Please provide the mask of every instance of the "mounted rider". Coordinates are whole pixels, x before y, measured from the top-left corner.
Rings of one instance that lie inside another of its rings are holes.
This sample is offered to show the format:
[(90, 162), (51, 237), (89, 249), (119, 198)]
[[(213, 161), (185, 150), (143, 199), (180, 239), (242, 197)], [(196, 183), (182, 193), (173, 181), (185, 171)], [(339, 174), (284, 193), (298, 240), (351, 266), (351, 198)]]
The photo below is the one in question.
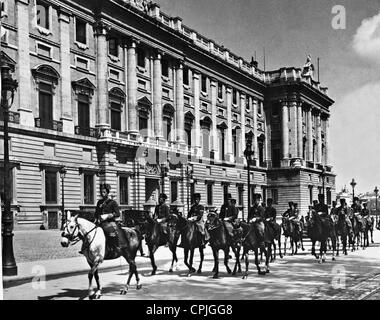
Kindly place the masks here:
[(223, 220), (226, 217), (232, 215), (228, 212), (232, 210), (230, 209), (231, 205), (231, 201), (232, 197), (230, 193), (227, 193), (224, 198), (224, 201), (220, 209), (220, 211), (219, 218)]
[(273, 204), (273, 200), (272, 198), (268, 198), (267, 201), (267, 206), (265, 207), (264, 216), (265, 223), (272, 231), (276, 238), (276, 230), (278, 230), (280, 226), (277, 224), (276, 219), (277, 214), (276, 209), (272, 206)]
[(345, 218), (345, 221), (349, 230), (349, 234), (352, 234), (352, 224), (350, 218), (349, 220), (347, 204), (345, 199), (343, 198), (341, 199), (340, 200), (340, 206), (336, 209), (336, 213), (338, 216), (342, 214)]
[[(114, 254), (111, 252), (115, 252), (119, 251), (119, 239), (118, 226), (115, 220), (120, 217), (120, 213), (118, 203), (114, 200), (109, 197), (111, 186), (105, 183), (100, 185), (100, 190), (102, 198), (97, 202), (95, 214), (96, 224), (100, 226), (103, 229), (106, 239), (107, 248), (109, 249), (109, 255)], [(80, 253), (83, 253), (83, 245)], [(124, 242), (120, 244), (124, 247)]]
[(338, 213), (338, 208), (335, 206), (337, 206), (337, 202), (336, 201), (332, 201), (332, 207), (330, 212), (330, 216), (336, 216)]
[(194, 193), (194, 202), (195, 202), (190, 209), (188, 213), (187, 219), (191, 222), (195, 222), (196, 225), (198, 229), (202, 236), (202, 245), (206, 245), (204, 244), (210, 239), (209, 234), (205, 226), (203, 219), (204, 209), (203, 205), (200, 204), (201, 197), (200, 193)]
[(285, 212), (284, 211), (283, 218), (288, 218), (290, 222), (291, 220), (297, 230), (301, 232), (302, 230), (299, 214), (299, 212), (298, 208), (295, 207), (295, 203), (291, 201), (288, 203), (289, 207)]
[(167, 219), (169, 218), (170, 210), (169, 206), (166, 204), (167, 196), (166, 194), (162, 193), (161, 193), (159, 197), (159, 203), (155, 208), (154, 212), (153, 217), (154, 220), (161, 225), (161, 230), (162, 228), (163, 233), (167, 234), (168, 233), (167, 228)]
[(357, 223), (361, 223), (361, 221), (362, 207), (359, 202), (359, 198), (358, 197), (354, 197), (354, 202), (351, 207), (353, 211), (353, 216), (352, 218), (357, 220)]
[(229, 235), (230, 235), (231, 239), (235, 238), (234, 237), (234, 233), (235, 223), (238, 216), (238, 210), (235, 205), (236, 204), (236, 200), (230, 197), (228, 200), (229, 205), (220, 213), (219, 217), (224, 223)]
[(264, 221), (265, 211), (264, 209), (260, 203), (261, 198), (261, 194), (255, 194), (255, 198), (254, 196), (255, 201), (254, 205), (251, 208), (248, 214), (248, 221), (251, 222), (254, 218), (258, 219), (258, 221)]

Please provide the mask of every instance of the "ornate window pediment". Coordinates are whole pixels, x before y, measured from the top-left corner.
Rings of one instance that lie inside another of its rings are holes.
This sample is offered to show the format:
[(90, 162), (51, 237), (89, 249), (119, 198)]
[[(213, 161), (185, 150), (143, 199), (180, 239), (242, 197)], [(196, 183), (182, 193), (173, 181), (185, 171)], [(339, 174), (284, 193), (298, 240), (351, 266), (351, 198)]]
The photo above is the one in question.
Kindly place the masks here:
[(138, 110), (146, 113), (150, 113), (152, 107), (152, 103), (151, 102), (148, 98), (144, 96), (138, 100)]
[(33, 68), (32, 70), (32, 74), (38, 83), (40, 80), (51, 83), (54, 86), (58, 84), (58, 80), (60, 79), (60, 75), (59, 74), (54, 68), (49, 65), (48, 65), (42, 64), (44, 65), (39, 65)]
[(217, 125), (218, 130), (219, 129), (224, 130), (228, 128), (228, 127), (225, 122), (223, 122)]
[(72, 86), (76, 94), (82, 94), (86, 95), (91, 96), (94, 94), (95, 86), (88, 78), (84, 78), (74, 81), (72, 81)]

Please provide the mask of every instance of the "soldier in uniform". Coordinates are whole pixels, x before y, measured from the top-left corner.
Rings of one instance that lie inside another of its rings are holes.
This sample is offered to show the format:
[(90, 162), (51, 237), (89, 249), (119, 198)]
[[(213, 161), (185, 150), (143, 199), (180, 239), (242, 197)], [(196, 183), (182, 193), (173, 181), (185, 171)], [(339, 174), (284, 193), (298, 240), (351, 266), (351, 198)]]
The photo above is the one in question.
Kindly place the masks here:
[(277, 213), (275, 208), (271, 205), (273, 205), (273, 200), (272, 198), (268, 198), (267, 201), (267, 205), (265, 209), (264, 214), (265, 223), (272, 229), (274, 235), (275, 234), (277, 237), (276, 232), (276, 230), (279, 229), (280, 226), (276, 223), (276, 217)]
[(229, 193), (225, 196), (223, 205), (221, 207), (220, 211), (219, 218), (223, 220), (225, 217), (229, 216), (228, 210), (229, 212), (231, 204), (231, 199), (232, 197), (230, 193)]
[(261, 198), (261, 194), (255, 194), (255, 202), (253, 206), (251, 208), (248, 214), (248, 220), (250, 223), (253, 218), (258, 218), (261, 220), (263, 220), (264, 219), (265, 211), (263, 207), (261, 206), (260, 202)]
[(363, 208), (361, 213), (362, 217), (368, 219), (370, 216), (370, 212), (368, 208), (367, 207), (367, 203), (363, 203), (363, 207), (365, 208)]
[(327, 217), (329, 216), (328, 211), (328, 207), (324, 202), (324, 196), (323, 194), (319, 194), (318, 197), (318, 205), (317, 203), (314, 207), (314, 209), (317, 213), (319, 215), (322, 217)]
[(227, 230), (231, 238), (232, 240), (234, 236), (233, 232), (234, 228), (234, 224), (238, 216), (238, 210), (235, 205), (236, 204), (236, 200), (231, 198), (229, 200), (230, 204), (225, 211), (223, 215), (220, 215), (220, 217), (224, 222)]
[[(118, 227), (116, 223), (116, 218), (120, 218), (120, 213), (118, 203), (114, 200), (109, 197), (109, 194), (112, 187), (108, 184), (103, 184), (100, 186), (100, 190), (102, 198), (97, 202), (95, 214), (95, 218), (98, 223), (103, 230), (107, 240), (108, 248), (112, 251), (118, 251), (119, 249)], [(83, 245), (82, 247), (81, 254), (83, 251)]]
[(353, 210), (353, 219), (356, 219), (357, 223), (360, 223), (361, 221), (360, 215), (362, 214), (362, 208), (359, 202), (359, 198), (358, 197), (354, 197), (354, 202), (351, 207)]
[(153, 217), (154, 220), (161, 224), (162, 230), (166, 235), (167, 233), (167, 225), (166, 221), (168, 218), (170, 213), (170, 209), (168, 205), (165, 203), (167, 199), (167, 195), (163, 193), (159, 195), (159, 203), (155, 208), (154, 212)]
[(337, 208), (336, 213), (339, 217), (340, 214), (343, 214), (345, 218), (345, 221), (348, 227), (350, 235), (352, 232), (352, 225), (351, 221), (348, 216), (348, 213), (346, 201), (343, 197), (341, 200), (340, 198), (340, 206)]
[(332, 202), (332, 207), (330, 213), (331, 216), (336, 215), (337, 215), (337, 209), (336, 205), (337, 207), (337, 202), (335, 201)]
[(187, 219), (196, 223), (197, 226), (200, 233), (202, 234), (203, 238), (203, 246), (209, 240), (209, 236), (208, 232), (205, 227), (203, 219), (204, 209), (203, 205), (200, 204), (201, 197), (200, 193), (195, 193), (194, 195), (194, 199), (195, 203), (194, 204), (191, 208), (188, 214)]

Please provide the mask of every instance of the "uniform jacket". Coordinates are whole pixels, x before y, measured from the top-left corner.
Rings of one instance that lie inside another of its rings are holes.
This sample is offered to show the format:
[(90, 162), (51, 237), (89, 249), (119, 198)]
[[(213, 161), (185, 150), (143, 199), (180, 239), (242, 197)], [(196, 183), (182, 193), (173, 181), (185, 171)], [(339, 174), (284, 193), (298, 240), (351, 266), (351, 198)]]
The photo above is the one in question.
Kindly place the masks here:
[(354, 213), (359, 213), (357, 212), (361, 213), (362, 212), (362, 208), (360, 204), (354, 204), (350, 207), (354, 210)]
[(194, 204), (191, 208), (188, 214), (187, 218), (190, 218), (195, 216), (197, 217), (197, 221), (201, 221), (201, 220), (203, 217), (204, 212), (204, 208), (203, 205), (199, 204), (198, 205)]
[(276, 214), (277, 216), (276, 209), (273, 207), (266, 207), (265, 209), (264, 218), (266, 219), (270, 218), (272, 221), (276, 221)]
[(319, 203), (315, 205), (314, 209), (318, 214), (318, 212), (322, 212), (323, 214), (323, 216), (328, 216), (328, 206), (325, 204), (321, 204)]
[(253, 205), (255, 206), (251, 207), (250, 212), (248, 214), (248, 218), (249, 222), (252, 218), (264, 218), (265, 213), (264, 208), (260, 205)]
[(157, 205), (156, 205), (153, 217), (155, 219), (160, 219), (164, 218), (166, 219), (168, 218), (170, 213), (170, 209), (168, 205), (165, 203)]

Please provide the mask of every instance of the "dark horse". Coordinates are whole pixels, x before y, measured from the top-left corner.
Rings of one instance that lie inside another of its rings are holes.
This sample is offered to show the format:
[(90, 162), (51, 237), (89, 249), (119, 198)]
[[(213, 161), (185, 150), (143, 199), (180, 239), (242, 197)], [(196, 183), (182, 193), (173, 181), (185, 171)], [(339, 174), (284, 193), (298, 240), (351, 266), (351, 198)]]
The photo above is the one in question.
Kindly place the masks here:
[[(243, 255), (245, 258), (246, 270), (243, 276), (245, 280), (248, 276), (249, 260), (248, 253), (250, 250), (254, 251), (255, 257), (255, 264), (257, 268), (259, 275), (264, 275), (270, 272), (269, 267), (269, 261), (271, 254), (271, 243), (272, 242), (268, 241), (268, 250), (266, 249), (265, 236), (265, 227), (264, 222), (260, 219), (254, 218), (254, 221), (249, 223), (241, 222), (241, 225), (243, 229), (243, 239), (242, 243), (243, 247)], [(259, 249), (263, 251), (265, 256), (265, 269), (263, 272), (260, 267), (258, 255), (259, 253)]]
[[(312, 242), (312, 255), (319, 259), (319, 263), (325, 262), (326, 258), (327, 248), (327, 241), (330, 237), (332, 244), (332, 260), (335, 260), (336, 242), (336, 234), (334, 225), (332, 220), (328, 217), (321, 217), (317, 212), (313, 210), (310, 218), (307, 223), (307, 228), (308, 234)], [(318, 240), (320, 243), (320, 253), (318, 256), (315, 252), (315, 244)]]
[[(194, 251), (197, 247), (199, 250), (201, 260), (197, 272), (199, 275), (202, 271), (202, 267), (204, 258), (204, 246), (202, 243), (202, 235), (199, 231), (195, 223), (197, 222), (189, 221), (180, 214), (171, 213), (169, 219), (169, 223), (175, 231), (177, 233), (181, 235), (181, 246), (184, 250), (184, 264), (188, 267), (189, 271), (189, 276), (196, 271), (193, 267), (193, 263)], [(188, 262), (189, 254), (190, 252), (190, 258)]]
[(350, 245), (352, 245), (352, 249), (351, 250), (352, 252), (359, 249), (360, 241), (361, 239), (362, 225), (359, 220), (359, 219), (355, 213), (354, 213), (352, 208), (349, 208), (349, 217), (352, 224), (352, 227), (353, 233), (350, 237)]
[(339, 243), (338, 239), (340, 236), (340, 240), (342, 244), (342, 251), (344, 255), (347, 255), (347, 244), (350, 236), (349, 229), (349, 228), (346, 221), (346, 216), (344, 212), (340, 211), (335, 221), (335, 228), (337, 240), (337, 256), (339, 256)]
[(161, 246), (168, 244), (169, 248), (172, 253), (172, 262), (170, 267), (169, 272), (173, 272), (173, 268), (174, 262), (178, 263), (178, 259), (176, 253), (177, 244), (179, 237), (179, 233), (168, 223), (166, 227), (166, 234), (162, 225), (154, 220), (150, 216), (146, 216), (146, 221), (144, 225), (144, 229), (146, 234), (145, 239), (149, 250), (149, 254), (153, 271), (152, 269), (151, 275), (155, 275), (157, 268), (155, 261), (154, 254), (157, 249)]
[(364, 237), (363, 242), (364, 240), (363, 246), (369, 246), (369, 233), (371, 236), (371, 243), (374, 243), (373, 238), (374, 219), (373, 217), (369, 216), (365, 217), (363, 217), (362, 220), (365, 221), (364, 233)]
[(214, 274), (213, 278), (215, 279), (218, 278), (219, 270), (219, 250), (224, 250), (224, 263), (226, 267), (228, 274), (231, 274), (231, 270), (228, 265), (229, 250), (230, 246), (235, 255), (235, 260), (236, 258), (234, 269), (232, 273), (234, 276), (236, 273), (236, 271), (241, 272), (241, 267), (239, 259), (241, 245), (238, 242), (231, 238), (224, 223), (218, 216), (216, 212), (210, 212), (207, 217), (207, 221), (208, 231), (210, 235), (210, 244), (213, 252), (214, 262), (214, 268), (213, 270)]
[(284, 251), (284, 255), (286, 255), (287, 239), (289, 236), (292, 251), (292, 255), (297, 254), (298, 250), (298, 243), (300, 243), (303, 251), (304, 250), (302, 236), (302, 232), (301, 228), (296, 226), (295, 222), (291, 219), (287, 217), (283, 218), (282, 226), (284, 233), (285, 238)]

